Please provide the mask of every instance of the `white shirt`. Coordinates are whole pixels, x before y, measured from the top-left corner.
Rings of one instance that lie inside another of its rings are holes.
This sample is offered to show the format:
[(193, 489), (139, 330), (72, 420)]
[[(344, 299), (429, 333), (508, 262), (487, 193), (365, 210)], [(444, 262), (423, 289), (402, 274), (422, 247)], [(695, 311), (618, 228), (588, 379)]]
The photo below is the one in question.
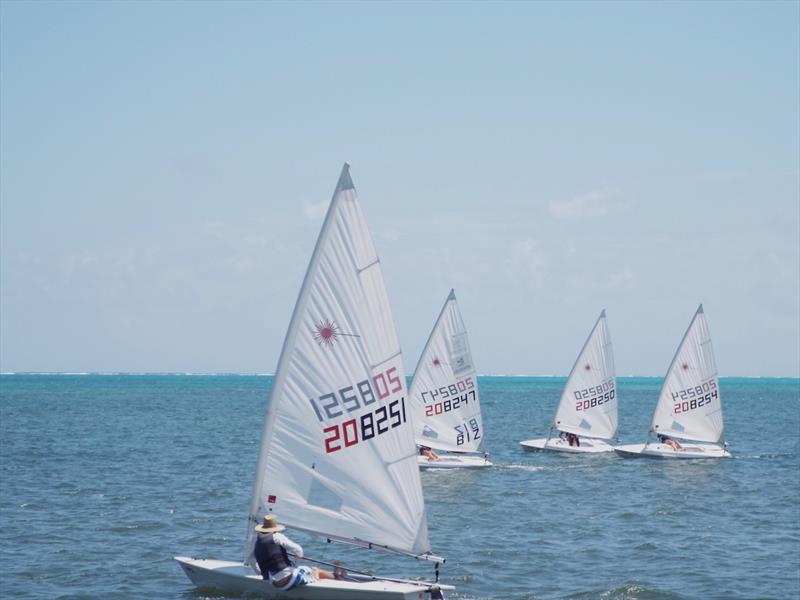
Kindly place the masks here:
[[(294, 554), (296, 559), (301, 559), (303, 556), (303, 551), (300, 545), (292, 541), (280, 532), (273, 533), (273, 541), (285, 549), (286, 551)], [(293, 567), (288, 567), (276, 573), (270, 573), (270, 581), (280, 580), (293, 574)]]

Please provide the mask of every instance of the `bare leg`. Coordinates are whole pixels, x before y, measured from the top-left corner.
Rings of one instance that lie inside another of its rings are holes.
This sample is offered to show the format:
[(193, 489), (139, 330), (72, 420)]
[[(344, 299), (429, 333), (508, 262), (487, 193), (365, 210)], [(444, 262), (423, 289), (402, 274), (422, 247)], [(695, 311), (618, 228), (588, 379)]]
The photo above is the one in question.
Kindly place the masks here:
[(315, 569), (316, 575), (318, 579), (335, 579), (334, 574), (330, 572), (319, 569)]

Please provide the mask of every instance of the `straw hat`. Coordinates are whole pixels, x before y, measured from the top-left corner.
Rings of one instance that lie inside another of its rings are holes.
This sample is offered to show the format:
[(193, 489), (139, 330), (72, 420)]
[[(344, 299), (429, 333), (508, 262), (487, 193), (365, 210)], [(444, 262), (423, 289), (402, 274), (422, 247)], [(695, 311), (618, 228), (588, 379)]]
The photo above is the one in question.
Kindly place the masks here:
[(272, 514), (269, 514), (264, 516), (262, 524), (255, 526), (255, 531), (263, 533), (272, 533), (279, 532), (285, 530), (285, 526), (278, 524), (276, 516)]

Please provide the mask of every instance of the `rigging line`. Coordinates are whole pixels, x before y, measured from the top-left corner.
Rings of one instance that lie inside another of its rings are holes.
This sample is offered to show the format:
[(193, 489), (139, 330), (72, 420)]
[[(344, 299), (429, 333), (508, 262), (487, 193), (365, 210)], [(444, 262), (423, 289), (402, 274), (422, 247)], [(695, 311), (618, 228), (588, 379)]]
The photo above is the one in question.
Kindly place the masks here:
[[(321, 536), (329, 542), (335, 542), (370, 549), (378, 549), (387, 552), (413, 558), (417, 560), (421, 560), (433, 562), (446, 562), (445, 558), (434, 555), (430, 552), (418, 554), (381, 544), (371, 542), (357, 538), (345, 538), (332, 535), (293, 525), (286, 524), (288, 528), (309, 533), (313, 535)], [(411, 457), (416, 457), (414, 453)]]
[(360, 275), (362, 272), (366, 270), (375, 265), (379, 264), (380, 260), (376, 256), (376, 259), (372, 262), (368, 264), (361, 268), (356, 268), (356, 273)]
[(381, 360), (373, 365), (370, 365), (371, 368), (374, 369), (381, 365), (382, 365), (396, 357), (401, 355), (402, 354), (402, 350), (400, 349), (394, 354), (385, 359)]

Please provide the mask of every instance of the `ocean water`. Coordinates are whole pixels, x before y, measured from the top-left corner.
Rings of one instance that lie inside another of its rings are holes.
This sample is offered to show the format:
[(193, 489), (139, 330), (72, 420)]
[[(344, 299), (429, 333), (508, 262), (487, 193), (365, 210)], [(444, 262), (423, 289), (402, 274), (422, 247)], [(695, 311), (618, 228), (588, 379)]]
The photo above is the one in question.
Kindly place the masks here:
[[(560, 599), (579, 600), (800, 599), (800, 382), (795, 379), (722, 379), (727, 441), (735, 458), (713, 461), (624, 460), (615, 456), (577, 457), (523, 452), (517, 442), (546, 434), (564, 381), (560, 378), (479, 378), (489, 452), (497, 467), (480, 471), (422, 472), (433, 551), (448, 558), (441, 579), (458, 587), (450, 599)], [(254, 376), (102, 375), (3, 375), (0, 384), (0, 598), (160, 598), (192, 600), (222, 595), (194, 588), (171, 557), (182, 555), (236, 560), (241, 557), (256, 454), (270, 377)], [(394, 576), (432, 577), (430, 564), (296, 536), (308, 555)], [(626, 443), (644, 441), (661, 380), (620, 378), (620, 440)]]

